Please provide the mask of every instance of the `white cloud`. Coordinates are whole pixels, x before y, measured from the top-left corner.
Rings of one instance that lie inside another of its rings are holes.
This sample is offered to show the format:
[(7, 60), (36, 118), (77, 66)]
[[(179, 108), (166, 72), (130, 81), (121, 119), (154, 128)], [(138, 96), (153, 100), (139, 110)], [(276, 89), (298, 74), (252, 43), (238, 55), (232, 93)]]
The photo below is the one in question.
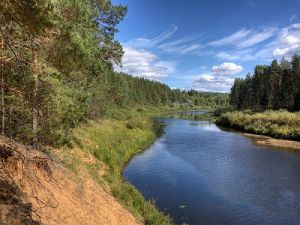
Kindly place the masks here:
[(240, 61), (267, 60), (273, 57), (273, 51), (275, 47), (270, 45), (270, 43), (274, 43), (280, 30), (279, 28), (273, 27), (265, 27), (263, 28), (251, 29), (247, 29), (243, 28), (232, 34), (226, 37), (219, 40), (208, 43), (208, 47), (209, 46), (213, 47), (209, 54), (213, 56), (222, 60)]
[(278, 36), (278, 38), (275, 44), (275, 48), (273, 52), (274, 57), (275, 56), (283, 56), (288, 57), (288, 58), (297, 53), (300, 53), (300, 23), (298, 23), (282, 29)]
[(212, 67), (212, 73), (214, 74), (231, 75), (240, 73), (243, 69), (243, 67), (234, 63), (230, 62), (224, 62), (224, 63)]
[(134, 39), (125, 44), (127, 44), (128, 45), (143, 48), (149, 48), (154, 47), (167, 40), (178, 30), (178, 27), (176, 25), (172, 25), (172, 27), (159, 35), (153, 38), (140, 38)]
[(218, 92), (229, 92), (230, 89), (233, 84), (234, 80), (235, 79), (225, 76), (214, 76), (210, 74), (203, 74), (198, 77), (198, 78), (194, 80), (193, 85), (193, 89), (200, 91), (204, 91), (211, 92), (211, 91)]
[(185, 37), (172, 41), (163, 43), (157, 46), (157, 48), (167, 53), (186, 54), (194, 54), (204, 47), (200, 42), (202, 40), (203, 36), (204, 35), (196, 35), (198, 36), (190, 37)]
[(229, 91), (233, 84), (234, 80), (235, 79), (229, 75), (239, 74), (243, 69), (243, 67), (234, 63), (230, 62), (224, 62), (224, 63), (212, 67), (211, 71), (209, 73), (205, 73), (198, 76), (193, 80), (193, 89), (195, 89), (201, 91), (227, 92), (229, 92)]
[(242, 62), (251, 61), (256, 61), (260, 60), (263, 61), (268, 62), (274, 58), (273, 53), (274, 50), (276, 46), (276, 42), (272, 42), (270, 43), (265, 45), (259, 48), (249, 48), (241, 50), (234, 50), (224, 51), (212, 52), (211, 54), (215, 56), (217, 58), (223, 60), (238, 61)]
[(294, 20), (297, 20), (298, 16), (297, 18), (297, 14), (296, 16), (295, 14), (291, 16), (289, 21), (290, 21), (291, 24)]
[(296, 23), (292, 25), (291, 24), (291, 28), (296, 29), (300, 29), (300, 23)]
[(192, 44), (188, 43), (190, 44), (186, 44), (174, 46), (159, 46), (158, 48), (162, 50), (167, 53), (171, 53), (182, 54), (180, 55), (184, 54), (195, 53), (202, 48), (202, 45), (200, 44)]
[(122, 67), (115, 66), (115, 70), (121, 72), (121, 71), (128, 74), (135, 76), (144, 77), (149, 79), (158, 80), (162, 78), (167, 76), (175, 70), (175, 66), (173, 63), (160, 60), (158, 56), (148, 51), (143, 50), (139, 49), (136, 49), (132, 47), (124, 46), (124, 54), (122, 63)]
[(266, 29), (260, 32), (256, 32), (249, 36), (243, 40), (239, 42), (238, 42), (236, 46), (240, 48), (245, 48), (253, 46), (262, 42), (268, 39), (274, 35), (275, 29), (269, 28), (270, 29)]
[(125, 43), (127, 46), (131, 46), (136, 48), (151, 49), (149, 48), (154, 49), (154, 48), (165, 53), (172, 54), (176, 53), (176, 55), (194, 54), (200, 50), (203, 46), (199, 43), (203, 37), (203, 35), (197, 35), (190, 37), (185, 37), (177, 39), (170, 40), (174, 35), (178, 29), (177, 25), (172, 25), (172, 27), (166, 31), (159, 35), (153, 38), (137, 38)]
[(266, 28), (260, 32), (254, 32), (249, 35), (249, 30), (243, 29), (226, 38), (216, 42), (222, 44), (228, 41), (228, 40), (232, 41), (234, 38), (231, 37), (239, 37), (239, 39), (236, 39), (236, 43), (228, 42), (228, 45), (236, 47), (234, 48), (220, 48), (220, 50), (211, 50), (210, 55), (223, 60), (248, 61), (258, 60), (267, 62), (271, 60), (275, 57), (283, 57), (290, 58), (292, 55), (300, 53), (300, 23), (296, 23), (289, 26), (281, 28)]
[(284, 55), (289, 57), (299, 52), (300, 46), (300, 45), (295, 45), (290, 47), (284, 48), (276, 48), (273, 52), (274, 56), (284, 56)]
[(152, 39), (152, 41), (156, 43), (156, 44), (161, 42), (169, 38), (178, 30), (178, 26), (173, 24), (172, 23), (172, 28), (163, 33), (156, 37), (157, 38)]
[(250, 61), (255, 59), (254, 54), (252, 54), (251, 50), (246, 50), (248, 51), (231, 51), (225, 52), (227, 51), (222, 51), (214, 53), (213, 53), (215, 57), (220, 59), (222, 60), (226, 60), (237, 61), (235, 60), (244, 61)]
[(216, 41), (210, 42), (209, 45), (216, 46), (224, 46), (228, 45), (233, 46), (237, 48), (245, 48), (253, 46), (263, 42), (271, 37), (275, 34), (276, 29), (272, 28), (265, 28), (261, 30), (257, 30), (247, 29), (244, 28), (226, 37)]
[(159, 55), (163, 57), (166, 55), (173, 57), (189, 55), (193, 55), (220, 58), (224, 63), (212, 67), (210, 71), (205, 70), (192, 73), (195, 74), (203, 74), (199, 77), (198, 75), (196, 80), (193, 79), (194, 86), (199, 90), (212, 91), (220, 91), (224, 92), (229, 91), (233, 81), (232, 75), (242, 72), (243, 68), (241, 65), (232, 62), (254, 61), (261, 63), (267, 63), (275, 57), (277, 58), (284, 56), (288, 58), (294, 54), (300, 53), (300, 23), (295, 23), (285, 27), (260, 27), (248, 29), (244, 28), (240, 29), (232, 34), (218, 40), (214, 40), (209, 42), (206, 40), (207, 36), (201, 35), (196, 35), (188, 37), (174, 38), (178, 28), (175, 24), (169, 29), (161, 34), (153, 38), (138, 38), (123, 44), (125, 52), (123, 59), (123, 67), (115, 69), (134, 75), (159, 80), (175, 71), (175, 63), (167, 60), (162, 60)]
[(243, 29), (240, 30), (234, 33), (233, 34), (219, 40), (211, 42), (210, 45), (218, 46), (225, 45), (233, 44), (237, 42), (239, 42), (251, 34), (251, 30), (247, 30), (243, 28)]

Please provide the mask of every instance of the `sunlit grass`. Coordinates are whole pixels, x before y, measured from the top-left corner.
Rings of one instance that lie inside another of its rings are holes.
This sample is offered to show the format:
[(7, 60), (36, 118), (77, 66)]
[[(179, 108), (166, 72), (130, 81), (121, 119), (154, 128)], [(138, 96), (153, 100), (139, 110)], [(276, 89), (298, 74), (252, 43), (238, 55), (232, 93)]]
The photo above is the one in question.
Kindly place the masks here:
[(227, 126), (254, 133), (267, 135), (279, 138), (298, 140), (300, 140), (300, 112), (296, 112), (292, 113), (284, 110), (280, 110), (278, 111), (266, 111), (262, 113), (253, 113), (250, 111), (239, 111), (227, 112), (223, 114), (218, 118), (217, 123), (224, 126)]
[[(117, 198), (134, 214), (138, 217), (142, 217), (145, 223), (145, 224), (162, 225), (172, 224), (170, 218), (166, 215), (158, 210), (152, 202), (146, 201), (140, 193), (130, 184), (123, 180), (122, 171), (127, 162), (137, 153), (145, 149), (154, 141), (157, 132), (161, 132), (160, 127), (154, 124), (149, 115), (136, 112), (128, 114), (120, 120), (116, 119), (105, 119), (97, 121), (91, 121), (76, 128), (74, 132), (80, 146), (79, 151), (87, 151), (95, 157), (100, 162), (104, 162), (108, 169), (104, 177), (105, 182), (107, 182), (113, 195)], [(90, 174), (93, 177), (97, 180), (97, 174), (96, 172), (98, 164), (89, 167), (88, 163), (84, 163)], [(78, 163), (83, 163), (76, 158), (68, 160), (70, 168), (76, 169)]]

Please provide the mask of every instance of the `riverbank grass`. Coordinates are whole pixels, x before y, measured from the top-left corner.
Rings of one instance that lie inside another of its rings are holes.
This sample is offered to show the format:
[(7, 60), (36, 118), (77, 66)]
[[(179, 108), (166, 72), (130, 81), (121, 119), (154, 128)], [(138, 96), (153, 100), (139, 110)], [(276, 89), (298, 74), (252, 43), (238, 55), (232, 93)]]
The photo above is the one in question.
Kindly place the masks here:
[[(76, 150), (82, 152), (82, 154), (91, 154), (96, 161), (90, 164), (89, 160), (81, 160), (76, 157), (69, 157), (73, 154), (65, 153), (66, 164), (73, 170), (84, 166), (93, 178), (104, 186), (108, 186), (113, 195), (122, 203), (138, 218), (148, 225), (167, 225), (172, 224), (171, 219), (166, 215), (158, 210), (151, 201), (146, 201), (137, 189), (122, 178), (122, 171), (127, 162), (136, 154), (144, 150), (152, 144), (156, 137), (157, 133), (161, 132), (161, 127), (152, 121), (151, 116), (140, 112), (135, 112), (123, 116), (121, 120), (109, 118), (97, 121), (90, 121), (78, 127), (74, 131), (79, 148)], [(105, 170), (101, 172), (103, 176), (98, 175), (101, 168)]]
[(300, 112), (294, 112), (294, 113), (283, 110), (277, 111), (267, 111), (260, 113), (254, 113), (250, 111), (236, 111), (223, 113), (216, 121), (217, 124), (222, 126), (235, 128), (244, 131), (257, 134), (261, 134), (283, 139), (300, 140)]

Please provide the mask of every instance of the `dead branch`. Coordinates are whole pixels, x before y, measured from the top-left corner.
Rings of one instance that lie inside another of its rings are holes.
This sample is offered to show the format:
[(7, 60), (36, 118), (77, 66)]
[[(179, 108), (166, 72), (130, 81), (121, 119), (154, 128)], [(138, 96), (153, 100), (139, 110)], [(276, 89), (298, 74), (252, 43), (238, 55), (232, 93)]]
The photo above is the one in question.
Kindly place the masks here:
[(0, 87), (5, 89), (11, 92), (21, 95), (25, 95), (25, 93), (14, 88), (12, 88), (5, 84), (0, 84)]

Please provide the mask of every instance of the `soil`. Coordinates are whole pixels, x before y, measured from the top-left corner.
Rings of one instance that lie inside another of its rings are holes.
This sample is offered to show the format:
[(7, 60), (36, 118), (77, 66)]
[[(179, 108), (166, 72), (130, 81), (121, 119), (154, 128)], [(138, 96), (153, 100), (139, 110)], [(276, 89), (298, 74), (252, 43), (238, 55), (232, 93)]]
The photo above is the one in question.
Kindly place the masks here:
[(137, 220), (127, 209), (114, 198), (107, 188), (103, 187), (87, 176), (77, 175), (72, 172), (61, 163), (55, 161), (40, 152), (29, 147), (23, 146), (8, 139), (0, 136), (0, 225), (17, 225), (21, 224), (35, 225), (39, 224), (52, 225), (60, 224), (69, 225), (125, 225), (141, 225), (141, 221)]
[(262, 135), (258, 135), (254, 134), (245, 133), (242, 135), (253, 138), (255, 144), (270, 146), (278, 147), (284, 149), (294, 151), (299, 151), (300, 153), (300, 142), (298, 141), (287, 140), (281, 139), (277, 139), (270, 137)]

